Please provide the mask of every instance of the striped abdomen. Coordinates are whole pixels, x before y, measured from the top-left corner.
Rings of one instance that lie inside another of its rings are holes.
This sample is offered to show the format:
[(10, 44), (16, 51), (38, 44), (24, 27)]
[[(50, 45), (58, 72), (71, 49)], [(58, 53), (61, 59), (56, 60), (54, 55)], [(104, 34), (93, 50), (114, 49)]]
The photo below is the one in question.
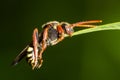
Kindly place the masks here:
[(25, 56), (27, 61), (27, 62), (32, 65), (34, 62), (34, 54), (33, 47), (29, 45), (28, 46), (27, 45), (25, 49), (22, 50), (24, 51), (20, 51), (22, 52), (16, 57), (12, 63), (12, 65), (15, 65), (19, 63), (17, 62), (20, 62)]
[(29, 46), (27, 50), (27, 52), (26, 59), (28, 63), (32, 65), (34, 62), (34, 57), (35, 59), (34, 54), (33, 47), (31, 47)]

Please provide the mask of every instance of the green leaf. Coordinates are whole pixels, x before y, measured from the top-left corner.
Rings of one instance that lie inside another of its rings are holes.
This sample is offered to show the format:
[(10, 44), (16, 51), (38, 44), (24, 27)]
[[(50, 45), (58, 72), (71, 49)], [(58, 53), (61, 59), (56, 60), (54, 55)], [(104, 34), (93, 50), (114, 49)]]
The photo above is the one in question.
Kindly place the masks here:
[[(94, 28), (89, 28), (82, 30), (81, 30), (74, 32), (72, 36), (74, 36), (87, 33), (99, 31), (106, 30), (120, 30), (120, 22), (114, 22), (116, 23), (112, 23), (103, 25), (97, 26)], [(67, 35), (66, 36), (67, 38)]]

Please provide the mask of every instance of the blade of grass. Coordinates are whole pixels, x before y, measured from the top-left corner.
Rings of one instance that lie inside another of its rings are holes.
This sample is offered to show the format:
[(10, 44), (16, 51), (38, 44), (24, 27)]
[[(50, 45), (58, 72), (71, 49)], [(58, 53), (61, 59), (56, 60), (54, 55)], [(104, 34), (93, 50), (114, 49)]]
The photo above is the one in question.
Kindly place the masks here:
[[(111, 23), (103, 25), (97, 26), (94, 28), (90, 28), (82, 30), (81, 30), (74, 32), (72, 36), (74, 36), (87, 33), (99, 31), (106, 30), (120, 30), (120, 22), (114, 22), (116, 23)], [(64, 36), (67, 37), (69, 35)]]

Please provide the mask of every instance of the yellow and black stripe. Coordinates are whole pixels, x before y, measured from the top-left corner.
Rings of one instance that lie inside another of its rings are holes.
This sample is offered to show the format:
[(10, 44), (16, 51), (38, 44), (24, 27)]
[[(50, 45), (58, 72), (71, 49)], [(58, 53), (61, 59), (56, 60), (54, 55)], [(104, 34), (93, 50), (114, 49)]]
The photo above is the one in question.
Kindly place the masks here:
[(28, 45), (27, 47), (26, 45), (26, 48), (22, 50), (20, 54), (16, 57), (12, 63), (12, 65), (15, 65), (19, 63), (17, 62), (20, 62), (25, 56), (27, 61), (30, 65), (31, 64), (33, 63), (33, 59), (34, 55), (33, 46)]

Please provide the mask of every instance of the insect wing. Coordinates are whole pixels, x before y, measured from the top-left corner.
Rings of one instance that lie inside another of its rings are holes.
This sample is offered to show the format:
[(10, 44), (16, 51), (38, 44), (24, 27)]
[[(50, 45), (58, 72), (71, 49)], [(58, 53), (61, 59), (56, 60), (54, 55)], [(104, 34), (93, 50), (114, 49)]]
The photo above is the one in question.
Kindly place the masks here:
[(20, 54), (16, 57), (12, 63), (12, 65), (15, 65), (23, 59), (21, 58), (24, 58), (27, 54), (27, 50), (29, 46), (30, 45), (26, 46), (26, 48), (22, 50)]

